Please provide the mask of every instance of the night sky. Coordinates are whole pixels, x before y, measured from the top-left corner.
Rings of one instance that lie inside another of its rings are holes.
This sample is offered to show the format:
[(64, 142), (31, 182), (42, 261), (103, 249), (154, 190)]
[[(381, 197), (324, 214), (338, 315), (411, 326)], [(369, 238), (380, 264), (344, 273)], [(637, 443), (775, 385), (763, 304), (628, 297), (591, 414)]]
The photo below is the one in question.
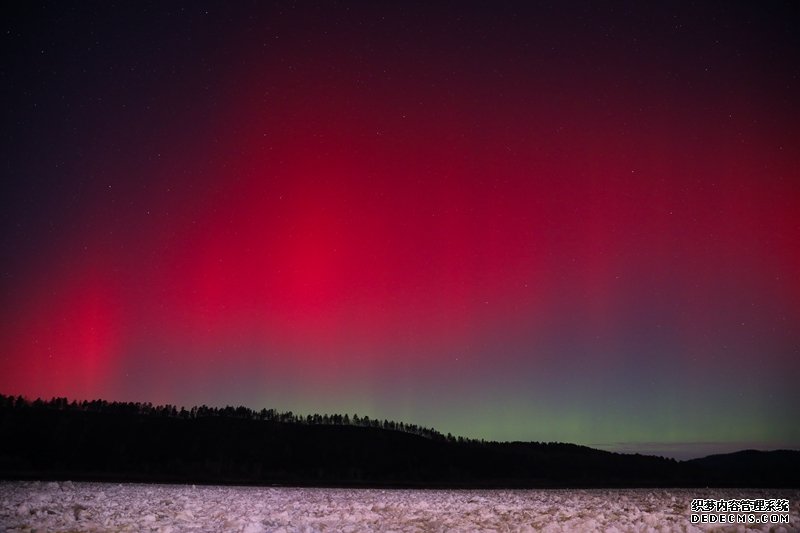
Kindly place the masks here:
[(800, 448), (800, 39), (800, 8), (796, 2), (594, 3), (484, 2), (186, 2), (67, 2), (3, 4), (0, 76), (2, 103), (0, 276), (0, 392), (13, 395), (266, 408), (302, 413), (347, 413), (410, 422), (469, 437), (502, 440), (561, 441), (683, 458), (746, 448)]

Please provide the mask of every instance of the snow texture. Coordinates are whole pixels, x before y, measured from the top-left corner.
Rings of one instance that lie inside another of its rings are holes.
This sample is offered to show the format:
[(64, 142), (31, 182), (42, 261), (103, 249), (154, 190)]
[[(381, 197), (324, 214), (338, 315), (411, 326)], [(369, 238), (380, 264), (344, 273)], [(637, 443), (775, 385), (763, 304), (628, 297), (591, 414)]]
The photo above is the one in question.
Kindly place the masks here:
[[(466, 531), (526, 532), (595, 531), (619, 532), (726, 531), (764, 531), (787, 532), (800, 530), (800, 490), (695, 489), (573, 490), (402, 490), (236, 487), (132, 484), (77, 483), (63, 482), (0, 482), (0, 529), (11, 532), (52, 531), (56, 532), (145, 531), (166, 533), (228, 531), (247, 533), (280, 532), (372, 531), (415, 532)], [(691, 525), (689, 506), (693, 498), (787, 498), (790, 502), (790, 524), (706, 526)]]

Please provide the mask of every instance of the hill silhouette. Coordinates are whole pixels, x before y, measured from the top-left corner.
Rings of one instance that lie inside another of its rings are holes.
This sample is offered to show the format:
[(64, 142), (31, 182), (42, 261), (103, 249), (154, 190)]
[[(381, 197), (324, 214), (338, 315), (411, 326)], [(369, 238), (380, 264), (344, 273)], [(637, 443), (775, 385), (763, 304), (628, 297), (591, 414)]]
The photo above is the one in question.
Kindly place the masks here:
[(242, 407), (211, 408), (203, 405), (190, 410), (146, 404), (97, 401), (77, 403), (62, 398), (29, 402), (21, 397), (0, 396), (0, 477), (7, 479), (57, 479), (228, 484), (271, 484), (333, 486), (462, 487), (672, 487), (679, 486), (800, 487), (800, 451), (757, 452), (749, 451), (685, 461), (635, 454), (619, 454), (571, 444), (526, 442), (490, 442), (446, 436), (434, 430), (415, 425), (344, 415), (309, 415), (304, 417), (272, 410), (255, 411)]

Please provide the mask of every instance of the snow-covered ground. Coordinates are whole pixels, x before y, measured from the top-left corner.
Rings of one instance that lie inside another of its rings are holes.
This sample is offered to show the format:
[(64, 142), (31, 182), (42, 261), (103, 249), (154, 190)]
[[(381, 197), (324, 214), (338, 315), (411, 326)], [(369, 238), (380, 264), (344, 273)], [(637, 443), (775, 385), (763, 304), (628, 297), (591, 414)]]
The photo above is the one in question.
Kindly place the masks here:
[[(797, 531), (800, 527), (800, 490), (672, 489), (664, 490), (410, 490), (276, 488), (82, 483), (64, 482), (0, 482), (0, 527), (11, 532), (45, 531), (82, 532), (105, 531), (209, 532), (218, 531), (259, 532), (376, 531), (672, 531)], [(690, 523), (690, 503), (693, 498), (733, 499), (784, 498), (790, 501), (790, 523), (782, 525), (704, 526), (698, 528)]]

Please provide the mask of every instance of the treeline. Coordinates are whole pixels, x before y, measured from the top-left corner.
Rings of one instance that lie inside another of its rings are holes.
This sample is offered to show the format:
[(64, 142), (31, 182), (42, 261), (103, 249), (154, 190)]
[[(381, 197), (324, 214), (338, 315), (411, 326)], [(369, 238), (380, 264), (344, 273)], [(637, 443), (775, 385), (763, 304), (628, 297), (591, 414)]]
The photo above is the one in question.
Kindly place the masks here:
[(32, 400), (19, 396), (8, 396), (0, 394), (0, 408), (13, 409), (45, 409), (67, 411), (104, 413), (119, 415), (135, 415), (178, 418), (188, 420), (203, 418), (216, 417), (275, 422), (287, 424), (350, 426), (376, 428), (413, 434), (434, 440), (478, 443), (486, 441), (453, 436), (449, 433), (445, 435), (435, 429), (407, 423), (374, 418), (368, 416), (333, 414), (310, 414), (303, 416), (290, 411), (280, 412), (274, 409), (266, 409), (256, 410), (241, 406), (210, 407), (206, 405), (195, 406), (188, 409), (169, 404), (155, 405), (149, 402), (122, 402), (99, 400), (70, 401), (64, 397), (56, 397), (46, 400), (39, 398)]
[(101, 400), (76, 402), (60, 398), (45, 401), (0, 395), (0, 479), (50, 479), (267, 485), (511, 488), (558, 487), (696, 487), (717, 486), (740, 487), (800, 487), (800, 451), (750, 452), (683, 462), (658, 457), (613, 453), (567, 443), (489, 442), (457, 438), (420, 426), (346, 415), (298, 415), (267, 409), (256, 411), (242, 407), (215, 408), (204, 406), (188, 409), (144, 403), (109, 402)]

